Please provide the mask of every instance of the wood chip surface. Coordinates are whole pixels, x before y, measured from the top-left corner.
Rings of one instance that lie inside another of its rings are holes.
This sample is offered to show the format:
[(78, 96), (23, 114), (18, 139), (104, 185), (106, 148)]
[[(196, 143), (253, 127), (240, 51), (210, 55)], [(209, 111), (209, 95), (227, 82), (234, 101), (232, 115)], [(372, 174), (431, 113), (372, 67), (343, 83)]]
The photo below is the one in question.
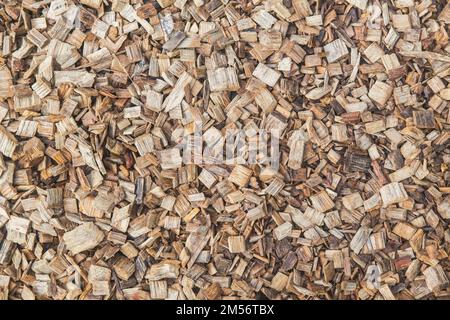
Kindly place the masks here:
[(450, 5), (447, 1), (409, 0), (381, 1), (365, 0), (52, 0), (0, 0), (0, 300), (207, 299), (386, 300), (449, 299), (450, 201)]

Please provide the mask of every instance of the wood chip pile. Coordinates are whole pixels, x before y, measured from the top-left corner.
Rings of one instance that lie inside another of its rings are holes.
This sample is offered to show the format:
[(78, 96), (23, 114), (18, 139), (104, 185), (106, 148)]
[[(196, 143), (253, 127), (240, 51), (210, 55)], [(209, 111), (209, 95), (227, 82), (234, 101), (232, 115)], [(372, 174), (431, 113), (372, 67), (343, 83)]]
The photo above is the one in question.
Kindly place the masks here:
[[(6, 0), (0, 1), (0, 299), (449, 299), (450, 189), (450, 3), (432, 0), (150, 0)], [(223, 162), (189, 163), (178, 144), (197, 130), (200, 123), (204, 137), (199, 156), (212, 159), (223, 141), (234, 138), (230, 132), (243, 132), (246, 143), (260, 130), (278, 130), (279, 136), (270, 136), (267, 141), (279, 140), (279, 166), (275, 168), (267, 158), (258, 153), (257, 162), (249, 162), (250, 147), (232, 143), (233, 158)]]

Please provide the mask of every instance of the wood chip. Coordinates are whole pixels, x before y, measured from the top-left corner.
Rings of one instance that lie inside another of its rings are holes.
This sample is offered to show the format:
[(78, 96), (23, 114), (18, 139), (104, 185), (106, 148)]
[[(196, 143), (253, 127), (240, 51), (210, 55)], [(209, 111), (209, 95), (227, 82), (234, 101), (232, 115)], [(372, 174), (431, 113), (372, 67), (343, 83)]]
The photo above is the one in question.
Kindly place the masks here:
[(243, 236), (231, 236), (229, 237), (228, 238), (228, 247), (230, 252), (233, 253), (240, 253), (245, 251), (245, 240)]
[(408, 200), (408, 195), (402, 183), (397, 182), (393, 182), (393, 183), (388, 184), (380, 188), (380, 193), (384, 206), (386, 206), (400, 202)]
[(99, 243), (103, 240), (104, 236), (103, 232), (92, 222), (88, 222), (83, 224), (64, 234), (63, 240), (68, 250), (75, 254), (88, 250), (95, 248)]

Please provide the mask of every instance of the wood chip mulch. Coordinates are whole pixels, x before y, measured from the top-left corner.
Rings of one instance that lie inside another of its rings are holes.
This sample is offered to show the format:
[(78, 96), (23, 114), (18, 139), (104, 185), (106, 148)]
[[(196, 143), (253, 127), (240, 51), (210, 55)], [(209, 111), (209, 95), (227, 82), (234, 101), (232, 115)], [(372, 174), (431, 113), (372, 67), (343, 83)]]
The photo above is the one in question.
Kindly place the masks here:
[[(0, 299), (40, 299), (301, 299), (398, 300), (421, 299), (449, 299), (450, 189), (450, 2), (428, 0), (52, 0), (0, 0)], [(199, 129), (204, 137), (196, 154), (204, 162), (185, 162), (186, 150), (179, 147)], [(262, 130), (279, 134), (267, 136), (267, 143), (278, 147), (251, 160), (252, 144)], [(217, 157), (226, 141), (240, 137), (245, 143), (226, 144), (233, 156), (221, 162)], [(280, 163), (275, 167), (271, 161), (277, 153)]]

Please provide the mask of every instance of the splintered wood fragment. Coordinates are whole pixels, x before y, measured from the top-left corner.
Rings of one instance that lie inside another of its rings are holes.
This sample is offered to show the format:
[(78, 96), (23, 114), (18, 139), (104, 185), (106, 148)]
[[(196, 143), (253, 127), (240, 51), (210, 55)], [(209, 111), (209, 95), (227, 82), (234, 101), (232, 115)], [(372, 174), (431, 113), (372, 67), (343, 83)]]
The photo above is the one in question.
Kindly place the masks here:
[(36, 29), (35, 30), (34, 28), (30, 30), (27, 35), (27, 39), (32, 43), (38, 47), (41, 48), (45, 45), (48, 39), (41, 33)]
[(104, 239), (104, 233), (92, 222), (88, 222), (82, 224), (70, 231), (66, 232), (63, 236), (63, 240), (68, 250), (75, 254), (88, 250), (93, 249)]
[(362, 10), (366, 10), (367, 5), (368, 1), (369, 0), (347, 0), (345, 1), (352, 5)]
[(181, 167), (183, 161), (180, 155), (180, 150), (177, 148), (173, 148), (169, 149), (163, 150), (160, 153), (161, 166), (163, 170), (170, 169), (178, 168)]
[(17, 246), (15, 243), (6, 239), (6, 240), (3, 241), (1, 246), (0, 249), (0, 264), (3, 265), (7, 264), (11, 262), (12, 256)]
[(10, 276), (4, 275), (0, 275), (0, 300), (8, 300), (9, 292), (9, 290)]
[(138, 43), (135, 43), (125, 47), (125, 50), (130, 62), (136, 62), (141, 61), (144, 57), (142, 54), (140, 47)]
[(438, 17), (438, 19), (445, 22), (446, 24), (450, 24), (450, 4), (446, 3), (448, 4), (443, 8)]
[(383, 202), (383, 206), (387, 207), (386, 206), (408, 200), (410, 198), (409, 197), (402, 183), (396, 182), (392, 182), (380, 188), (380, 194)]
[(368, 46), (364, 52), (364, 55), (368, 58), (371, 63), (376, 63), (385, 53), (378, 43), (374, 42), (372, 44)]
[(41, 99), (44, 98), (50, 94), (52, 89), (49, 83), (41, 78), (37, 78), (36, 82), (32, 85), (32, 88)]
[(404, 239), (409, 240), (412, 238), (415, 233), (417, 229), (407, 223), (403, 222), (400, 222), (396, 224), (392, 232)]
[(360, 227), (356, 233), (353, 237), (350, 243), (350, 249), (356, 253), (357, 254), (358, 254), (367, 242), (372, 231), (372, 229), (370, 228), (364, 227)]
[(308, 99), (313, 100), (317, 100), (322, 98), (331, 92), (332, 88), (330, 86), (326, 86), (326, 87), (315, 88), (310, 91), (305, 95)]
[(413, 50), (409, 51), (400, 51), (399, 53), (404, 56), (408, 57), (419, 58), (427, 59), (432, 61), (435, 60), (443, 62), (450, 63), (450, 56), (444, 55), (438, 53), (427, 51), (416, 51)]
[(383, 284), (379, 289), (379, 291), (385, 300), (396, 300), (395, 296), (394, 295), (387, 284)]
[(241, 253), (245, 251), (246, 249), (244, 236), (231, 236), (229, 237), (228, 238), (228, 248), (231, 254), (232, 253)]
[(174, 262), (166, 261), (165, 263), (164, 261), (157, 264), (153, 264), (149, 269), (146, 274), (145, 278), (151, 281), (154, 281), (164, 279), (175, 279), (178, 277), (179, 273), (179, 266)]
[(253, 221), (264, 217), (266, 214), (262, 206), (259, 206), (249, 210), (246, 215), (247, 219), (248, 219), (251, 221)]
[(93, 294), (97, 296), (108, 296), (110, 293), (110, 284), (109, 282), (111, 278), (111, 271), (109, 268), (96, 265), (91, 265), (89, 269), (88, 275), (88, 279), (90, 283), (92, 283)]
[(168, 291), (167, 282), (165, 281), (149, 281), (150, 297), (152, 299), (158, 300), (159, 299), (166, 299), (168, 295)]
[(230, 174), (228, 178), (229, 181), (232, 182), (241, 187), (245, 187), (247, 184), (252, 174), (252, 170), (242, 165), (236, 165)]
[(126, 281), (134, 274), (135, 270), (135, 265), (132, 260), (125, 257), (120, 257), (113, 267), (115, 273), (119, 279)]
[(31, 19), (31, 27), (36, 29), (39, 30), (43, 30), (47, 28), (47, 25), (45, 17), (39, 17)]
[(132, 118), (136, 118), (140, 117), (141, 113), (141, 107), (139, 106), (135, 106), (133, 107), (129, 107), (124, 109), (124, 118), (127, 119)]
[(74, 84), (80, 87), (92, 87), (95, 79), (95, 74), (82, 70), (80, 71), (55, 71), (54, 74), (55, 85), (57, 86), (66, 83)]
[(312, 15), (313, 13), (309, 4), (307, 0), (293, 0), (292, 2), (294, 9), (298, 15), (302, 17), (306, 17)]
[(440, 90), (439, 95), (441, 98), (447, 101), (450, 101), (450, 88), (448, 88)]
[(403, 76), (405, 71), (404, 67), (402, 66), (401, 65), (396, 54), (386, 54), (381, 57), (381, 61), (386, 70), (388, 75), (391, 80), (397, 79)]
[(324, 46), (324, 49), (328, 63), (332, 63), (348, 55), (348, 51), (347, 47), (345, 43), (342, 39), (338, 39)]
[(11, 216), (9, 220), (6, 225), (7, 237), (6, 239), (12, 242), (19, 244), (24, 244), (26, 241), (26, 239), (31, 221), (27, 219), (14, 216)]
[(382, 106), (384, 106), (391, 96), (393, 89), (391, 86), (385, 83), (380, 81), (376, 81), (372, 87), (370, 89), (368, 94), (369, 98), (370, 98)]
[(274, 230), (274, 236), (277, 240), (281, 240), (287, 237), (291, 234), (292, 228), (292, 224), (289, 222), (287, 221), (285, 222), (276, 228)]
[(365, 126), (366, 132), (369, 134), (375, 134), (386, 130), (386, 125), (384, 120), (382, 119), (383, 120), (379, 120), (371, 122), (366, 123)]
[(83, 4), (95, 9), (99, 9), (102, 3), (102, 1), (100, 0), (81, 0), (80, 2)]
[(425, 110), (423, 111), (413, 111), (413, 119), (414, 123), (418, 128), (425, 129), (431, 129), (435, 128), (434, 114), (433, 111)]
[(271, 87), (275, 86), (281, 75), (279, 72), (272, 69), (266, 66), (265, 64), (259, 63), (255, 70), (254, 70), (252, 75), (266, 84)]
[(61, 188), (51, 188), (47, 190), (47, 196), (46, 200), (48, 208), (59, 208), (63, 206), (63, 189)]
[(234, 67), (230, 67), (226, 68), (219, 68), (215, 70), (207, 70), (209, 84), (212, 91), (237, 91), (240, 87), (236, 71)]
[(347, 209), (352, 210), (353, 210), (362, 206), (363, 204), (363, 200), (360, 194), (358, 193), (355, 193), (351, 194), (342, 198), (343, 204)]
[(93, 24), (91, 30), (93, 34), (102, 39), (105, 39), (108, 31), (109, 29), (109, 25), (101, 20), (100, 19), (96, 19)]
[(150, 89), (149, 89), (146, 94), (146, 102), (145, 107), (153, 111), (158, 112), (162, 110), (163, 96), (162, 94), (157, 92)]
[(222, 289), (219, 283), (211, 283), (207, 288), (202, 291), (202, 294), (209, 300), (218, 300), (222, 293)]
[(164, 227), (166, 229), (178, 229), (180, 226), (181, 222), (181, 218), (179, 217), (171, 217), (167, 216), (165, 220)]
[(435, 76), (427, 81), (427, 85), (432, 89), (434, 93), (438, 93), (442, 90), (445, 89), (445, 85), (439, 77)]
[(288, 165), (291, 169), (296, 170), (300, 169), (302, 165), (304, 153), (305, 145), (305, 141), (301, 140), (297, 141), (295, 141), (291, 144), (290, 148)]
[(323, 24), (323, 20), (322, 15), (316, 15), (314, 16), (310, 16), (306, 17), (305, 21), (308, 26), (321, 26)]
[(321, 192), (311, 196), (310, 199), (312, 204), (314, 208), (320, 212), (325, 212), (333, 208), (334, 208), (334, 204), (332, 200), (326, 191), (321, 191)]
[(377, 232), (370, 235), (369, 242), (368, 244), (371, 250), (375, 251), (380, 250), (384, 250), (386, 246), (386, 235), (384, 231), (380, 231), (382, 232)]
[(441, 265), (440, 266), (439, 264), (435, 266), (431, 266), (424, 270), (423, 273), (425, 277), (425, 281), (427, 286), (431, 291), (435, 292), (448, 288), (449, 282), (448, 278), (446, 274)]
[(171, 35), (171, 38), (163, 45), (163, 49), (166, 51), (172, 51), (186, 38), (186, 34), (183, 32), (177, 31)]
[(270, 286), (273, 289), (277, 291), (283, 291), (286, 286), (288, 283), (288, 276), (281, 272), (278, 272), (272, 279)]
[(285, 185), (285, 184), (281, 179), (277, 178), (276, 178), (271, 181), (271, 182), (264, 190), (264, 192), (273, 196), (277, 195), (283, 188)]
[(10, 71), (6, 65), (2, 64), (0, 64), (0, 101), (2, 101), (7, 98), (13, 96), (12, 84), (13, 84), (12, 80), (12, 76)]
[(154, 144), (153, 140), (152, 135), (148, 133), (140, 136), (135, 139), (135, 145), (140, 155), (143, 156), (148, 153), (149, 153), (153, 152), (154, 148)]
[(146, 19), (157, 14), (158, 11), (156, 10), (155, 6), (151, 3), (146, 3), (138, 8), (136, 11), (137, 16), (138, 16), (143, 19)]
[(194, 79), (193, 79), (191, 75), (186, 72), (184, 72), (179, 78), (171, 92), (166, 98), (163, 103), (162, 108), (167, 112), (179, 106), (185, 95), (185, 87), (191, 84)]
[(405, 166), (401, 168), (390, 174), (389, 175), (389, 179), (393, 182), (400, 182), (409, 178), (413, 175), (412, 169), (408, 166)]
[(392, 19), (393, 25), (396, 30), (400, 32), (404, 32), (411, 29), (411, 24), (409, 15), (405, 14), (394, 14), (393, 16), (392, 14)]
[(9, 216), (5, 207), (0, 206), (0, 227), (3, 227), (9, 219)]
[(333, 124), (331, 128), (331, 132), (333, 141), (341, 142), (345, 142), (348, 141), (347, 128), (348, 127), (344, 124)]
[(16, 148), (18, 144), (18, 143), (15, 137), (2, 126), (0, 124), (0, 152), (4, 155), (8, 157), (12, 157)]
[(277, 21), (275, 17), (265, 10), (257, 10), (251, 17), (258, 25), (265, 29), (267, 29), (271, 28), (273, 24)]
[(215, 177), (212, 173), (205, 169), (203, 169), (198, 177), (199, 181), (208, 188), (210, 189), (214, 184), (217, 181)]
[(450, 196), (446, 196), (437, 206), (437, 209), (442, 218), (446, 219), (450, 219)]

